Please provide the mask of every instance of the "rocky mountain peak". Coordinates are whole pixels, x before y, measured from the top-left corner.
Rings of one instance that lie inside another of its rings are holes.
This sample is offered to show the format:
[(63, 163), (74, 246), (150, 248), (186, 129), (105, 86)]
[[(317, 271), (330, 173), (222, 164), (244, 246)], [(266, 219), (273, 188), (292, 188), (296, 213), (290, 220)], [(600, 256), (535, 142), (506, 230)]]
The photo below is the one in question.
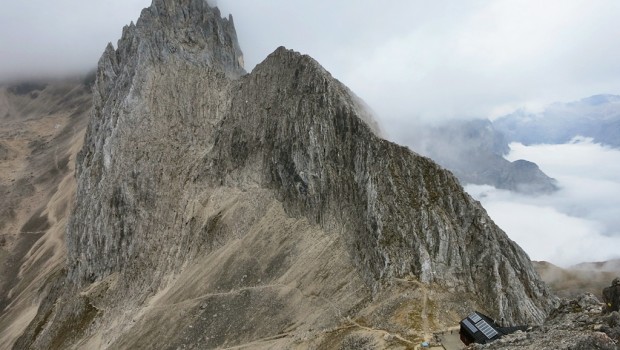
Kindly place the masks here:
[(166, 57), (165, 50), (172, 54), (179, 52), (182, 59), (199, 61), (202, 59), (210, 64), (217, 66), (232, 74), (243, 74), (243, 55), (238, 42), (232, 15), (222, 19), (219, 9), (211, 6), (204, 0), (184, 0), (180, 1), (164, 0), (154, 0), (152, 6), (143, 11), (137, 24), (137, 28), (150, 35), (156, 46), (164, 51), (162, 56)]
[[(381, 138), (372, 117), (359, 98), (310, 57), (280, 47), (247, 75), (242, 73), (232, 20), (220, 19), (219, 12), (202, 1), (155, 0), (134, 26), (127, 26), (116, 50), (110, 45), (100, 60), (92, 113), (83, 148), (76, 159), (77, 188), (75, 205), (67, 224), (67, 270), (47, 298), (19, 344), (23, 348), (77, 347), (92, 348), (224, 348), (247, 344), (257, 348), (339, 348), (347, 336), (356, 337), (365, 332), (381, 343), (393, 338), (409, 346), (441, 325), (458, 322), (460, 316), (476, 308), (508, 323), (540, 323), (556, 301), (535, 273), (528, 256), (491, 221), (481, 206), (465, 193), (454, 176), (427, 158)], [(63, 333), (78, 326), (71, 339)], [(384, 337), (386, 330), (399, 337)]]
[(118, 70), (125, 66), (133, 66), (144, 63), (168, 64), (172, 61), (177, 61), (200, 65), (206, 65), (217, 68), (232, 76), (237, 76), (245, 74), (244, 68), (243, 55), (239, 45), (232, 17), (222, 18), (218, 8), (209, 6), (205, 0), (154, 0), (151, 6), (143, 10), (136, 24), (125, 25), (117, 50), (111, 51), (110, 44), (101, 59), (119, 65)]
[(287, 89), (298, 90), (301, 86), (301, 93), (324, 93), (333, 92), (338, 96), (340, 101), (346, 102), (350, 107), (354, 111), (371, 130), (375, 134), (379, 136), (381, 135), (380, 127), (372, 114), (366, 104), (347, 87), (335, 78), (318, 62), (310, 56), (288, 49), (284, 46), (280, 46), (255, 68), (254, 75), (259, 76), (268, 76), (272, 79), (281, 79), (291, 83), (290, 87), (280, 87), (275, 81), (273, 88), (277, 90)]

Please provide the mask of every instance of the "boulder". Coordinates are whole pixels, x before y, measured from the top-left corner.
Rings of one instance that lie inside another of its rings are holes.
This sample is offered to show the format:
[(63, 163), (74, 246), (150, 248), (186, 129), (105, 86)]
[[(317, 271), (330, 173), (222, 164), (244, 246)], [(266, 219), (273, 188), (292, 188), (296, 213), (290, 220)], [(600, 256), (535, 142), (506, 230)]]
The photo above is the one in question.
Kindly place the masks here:
[(605, 304), (605, 312), (610, 313), (615, 311), (619, 311), (620, 307), (620, 278), (615, 278), (612, 282), (611, 286), (604, 289), (603, 292), (603, 300)]

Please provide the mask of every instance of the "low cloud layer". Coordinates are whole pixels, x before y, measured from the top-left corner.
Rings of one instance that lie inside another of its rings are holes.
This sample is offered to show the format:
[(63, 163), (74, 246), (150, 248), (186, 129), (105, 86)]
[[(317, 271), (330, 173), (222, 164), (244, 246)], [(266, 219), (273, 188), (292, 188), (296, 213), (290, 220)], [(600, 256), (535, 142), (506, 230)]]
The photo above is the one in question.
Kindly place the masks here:
[(55, 77), (76, 74), (82, 74), (95, 67), (108, 42), (116, 43), (121, 35), (123, 26), (138, 18), (142, 9), (150, 4), (151, 0), (118, 0), (98, 1), (64, 0), (51, 1), (43, 0), (30, 0), (28, 1), (6, 1), (2, 3), (0, 14), (0, 81), (24, 78)]
[[(550, 102), (572, 100), (598, 93), (620, 93), (620, 46), (612, 45), (620, 35), (617, 19), (620, 14), (620, 2), (613, 0), (539, 1), (535, 0), (455, 1), (399, 0), (390, 1), (362, 0), (317, 0), (304, 2), (285, 0), (218, 0), (223, 15), (233, 14), (249, 71), (280, 45), (311, 55), (368, 102), (388, 130), (397, 130), (402, 120), (465, 117), (488, 117), (511, 111), (517, 107), (542, 105)], [(107, 42), (115, 43), (120, 36), (122, 26), (138, 18), (141, 8), (150, 5), (151, 0), (112, 0), (101, 2), (70, 0), (49, 1), (32, 0), (4, 3), (0, 16), (0, 80), (21, 75), (61, 74), (94, 67)]]
[(527, 159), (535, 162), (549, 175), (557, 179), (561, 190), (555, 194), (535, 197), (524, 196), (486, 186), (467, 186), (466, 190), (481, 202), (495, 222), (514, 240), (522, 246), (533, 260), (546, 260), (562, 266), (568, 266), (586, 261), (600, 261), (620, 257), (620, 177), (620, 150), (610, 148), (595, 144), (588, 140), (580, 140), (569, 144), (524, 146), (520, 144), (511, 144), (512, 151), (508, 157), (510, 160)]

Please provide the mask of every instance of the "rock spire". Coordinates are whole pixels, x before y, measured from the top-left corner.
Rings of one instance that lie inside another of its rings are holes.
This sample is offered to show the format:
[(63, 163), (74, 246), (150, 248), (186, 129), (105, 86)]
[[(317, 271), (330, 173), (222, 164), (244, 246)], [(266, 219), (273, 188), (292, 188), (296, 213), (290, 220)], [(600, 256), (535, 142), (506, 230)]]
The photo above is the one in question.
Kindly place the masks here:
[[(93, 113), (77, 166), (78, 185), (76, 202), (67, 230), (68, 264), (64, 290), (50, 294), (20, 345), (45, 348), (56, 341), (87, 347), (105, 338), (110, 348), (227, 347), (250, 343), (271, 348), (290, 348), (301, 344), (337, 348), (353, 324), (374, 337), (383, 328), (409, 342), (431, 331), (430, 324), (449, 324), (471, 309), (479, 309), (504, 322), (541, 323), (555, 301), (536, 274), (526, 254), (491, 221), (480, 204), (466, 194), (454, 176), (430, 160), (377, 136), (376, 124), (359, 99), (310, 57), (280, 47), (249, 74), (244, 74), (232, 19), (221, 19), (219, 11), (200, 0), (155, 0), (134, 26), (126, 27), (117, 49), (109, 46), (100, 61), (95, 87)], [(83, 328), (75, 339), (59, 338), (75, 318)]]

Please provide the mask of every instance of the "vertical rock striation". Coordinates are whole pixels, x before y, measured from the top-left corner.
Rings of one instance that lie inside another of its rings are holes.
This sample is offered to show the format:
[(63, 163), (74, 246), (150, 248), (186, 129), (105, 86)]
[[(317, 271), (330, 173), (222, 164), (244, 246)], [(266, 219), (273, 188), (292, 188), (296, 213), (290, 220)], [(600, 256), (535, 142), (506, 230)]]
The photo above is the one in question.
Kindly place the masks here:
[(280, 47), (249, 75), (242, 78), (232, 100), (231, 111), (218, 127), (218, 138), (212, 155), (207, 156), (205, 169), (214, 169), (207, 177), (234, 186), (261, 172), (259, 183), (275, 190), (291, 216), (302, 215), (329, 231), (340, 232), (347, 243), (348, 253), (364, 278), (376, 291), (385, 280), (412, 275), (424, 283), (438, 283), (461, 292), (479, 294), (484, 302), (496, 308), (498, 318), (516, 322), (541, 322), (549, 305), (545, 287), (538, 279), (526, 254), (491, 221), (482, 207), (464, 192), (454, 176), (428, 159), (420, 156), (403, 147), (379, 138), (361, 115), (359, 106), (352, 94), (310, 57)]
[[(372, 325), (403, 334), (417, 325), (398, 317), (405, 306), (414, 311), (418, 298), (409, 291), (431, 289), (441, 296), (457, 299), (456, 304), (478, 308), (507, 323), (541, 323), (555, 301), (535, 272), (526, 254), (491, 221), (481, 206), (464, 192), (454, 176), (428, 159), (380, 138), (374, 121), (359, 99), (311, 58), (280, 47), (249, 74), (245, 74), (232, 19), (221, 19), (219, 11), (200, 0), (155, 0), (135, 24), (125, 28), (116, 50), (110, 44), (101, 58), (94, 90), (94, 109), (83, 148), (77, 160), (78, 196), (67, 231), (68, 275), (65, 289), (47, 300), (19, 345), (45, 348), (52, 344), (122, 348), (195, 346), (209, 348), (265, 341), (269, 348), (306, 344), (328, 346), (341, 323), (367, 314)], [(62, 330), (77, 323), (82, 328), (74, 338), (61, 338)], [(449, 317), (422, 312), (426, 318), (453, 323)], [(403, 281), (416, 284), (403, 291), (395, 286)]]
[[(84, 148), (79, 156), (77, 170), (80, 194), (68, 233), (69, 259), (73, 267), (70, 272), (73, 282), (80, 284), (84, 279), (91, 280), (128, 267), (154, 271), (160, 262), (156, 252), (160, 249), (175, 249), (173, 239), (166, 234), (178, 218), (173, 217), (178, 199), (185, 189), (182, 183), (183, 168), (212, 142), (210, 135), (227, 104), (226, 91), (232, 80), (245, 73), (242, 66), (243, 57), (238, 44), (232, 18), (222, 19), (218, 10), (210, 7), (203, 0), (185, 1), (158, 0), (142, 12), (139, 21), (124, 28), (116, 50), (109, 44), (100, 60), (94, 91), (94, 111), (88, 131)], [(141, 233), (160, 232), (144, 242), (149, 248), (135, 246)], [(173, 259), (165, 263), (173, 265), (179, 260)]]

